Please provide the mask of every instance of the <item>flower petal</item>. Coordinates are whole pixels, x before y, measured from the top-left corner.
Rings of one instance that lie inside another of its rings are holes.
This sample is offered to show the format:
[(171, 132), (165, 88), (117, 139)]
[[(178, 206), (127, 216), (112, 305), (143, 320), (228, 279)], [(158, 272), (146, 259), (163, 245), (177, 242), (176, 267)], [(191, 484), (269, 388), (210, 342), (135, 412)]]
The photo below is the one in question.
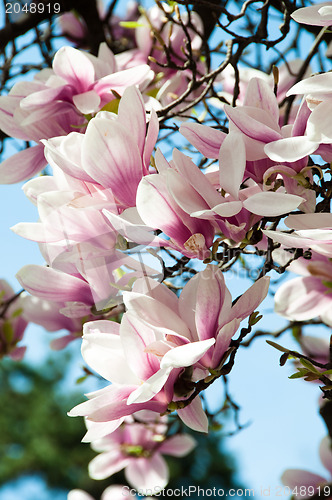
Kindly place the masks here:
[(249, 211), (257, 215), (264, 216), (276, 216), (288, 213), (296, 209), (305, 199), (296, 195), (281, 193), (270, 191), (257, 193), (243, 201), (243, 206)]
[(189, 405), (182, 409), (177, 410), (177, 413), (181, 420), (190, 428), (196, 431), (201, 432), (208, 433), (208, 419), (202, 407), (202, 401), (198, 395)]
[(159, 453), (154, 453), (151, 458), (141, 458), (134, 460), (132, 460), (125, 470), (125, 476), (129, 484), (138, 490), (144, 492), (150, 492), (151, 490), (156, 492), (162, 490), (167, 485), (169, 478), (168, 468), (164, 459)]
[(21, 286), (31, 294), (44, 299), (59, 302), (64, 302), (77, 301), (87, 303), (92, 305), (93, 301), (89, 285), (84, 281), (71, 275), (58, 271), (49, 267), (45, 267), (37, 265), (26, 265), (20, 269), (16, 276)]
[(90, 477), (93, 479), (98, 480), (104, 479), (118, 472), (129, 465), (132, 460), (131, 457), (124, 456), (120, 450), (113, 449), (112, 452), (105, 452), (98, 455), (90, 462), (88, 468)]
[(38, 145), (24, 150), (17, 153), (5, 160), (0, 165), (0, 184), (10, 184), (22, 181), (30, 178), (39, 172), (45, 167), (47, 163), (45, 159), (42, 145)]

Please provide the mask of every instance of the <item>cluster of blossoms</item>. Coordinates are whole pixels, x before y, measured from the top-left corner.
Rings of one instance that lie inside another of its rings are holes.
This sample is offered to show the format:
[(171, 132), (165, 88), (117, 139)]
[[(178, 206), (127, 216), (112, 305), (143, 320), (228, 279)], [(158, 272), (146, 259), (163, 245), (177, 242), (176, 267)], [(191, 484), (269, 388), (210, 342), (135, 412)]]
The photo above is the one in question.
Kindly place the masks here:
[[(70, 416), (86, 416), (87, 432), (84, 438), (100, 454), (89, 464), (90, 477), (104, 479), (124, 468), (128, 482), (139, 490), (167, 486), (168, 470), (162, 455), (185, 456), (196, 444), (188, 435), (169, 433), (167, 415), (176, 411), (182, 422), (195, 431), (208, 432), (209, 421), (198, 393), (223, 374), (227, 361), (231, 366), (244, 333), (237, 334), (243, 319), (253, 327), (258, 315), (254, 313), (268, 293), (269, 277), (263, 276), (233, 302), (220, 265), (214, 264), (219, 244), (236, 251), (248, 247), (258, 254), (272, 254), (273, 240), (288, 249), (311, 249), (311, 260), (300, 258), (290, 264), (289, 269), (305, 276), (284, 284), (275, 295), (276, 311), (291, 320), (307, 320), (319, 316), (323, 322), (331, 326), (332, 256), (332, 213), (317, 213), (314, 174), (309, 155), (320, 155), (325, 162), (332, 161), (332, 74), (325, 73), (296, 82), (286, 72), (276, 93), (268, 75), (256, 74), (243, 84), (237, 106), (222, 105), (230, 128), (227, 132), (197, 123), (182, 122), (180, 132), (204, 157), (214, 161), (204, 173), (189, 156), (175, 148), (169, 162), (159, 149), (155, 151), (159, 130), (158, 110), (173, 102), (189, 88), (190, 70), (179, 71), (184, 62), (180, 54), (184, 38), (190, 39), (193, 52), (199, 51), (202, 43), (202, 23), (197, 15), (175, 17), (172, 25), (156, 6), (137, 19), (132, 11), (127, 17), (138, 21), (132, 49), (116, 56), (102, 43), (97, 57), (72, 47), (61, 48), (54, 57), (53, 68), (38, 72), (33, 82), (17, 82), (7, 96), (0, 97), (0, 128), (10, 136), (37, 143), (0, 164), (0, 181), (5, 184), (28, 179), (50, 164), (52, 175), (33, 178), (24, 185), (24, 193), (39, 211), (38, 223), (18, 223), (13, 232), (38, 243), (47, 266), (25, 265), (17, 274), (18, 281), (29, 294), (10, 304), (8, 286), (2, 283), (4, 305), (0, 321), (0, 352), (18, 358), (25, 348), (15, 346), (22, 337), (27, 320), (37, 323), (52, 331), (64, 328), (69, 334), (52, 342), (53, 348), (63, 349), (69, 342), (82, 336), (82, 355), (87, 365), (111, 384), (87, 395), (88, 399), (71, 410)], [(141, 261), (142, 248), (152, 247), (156, 265), (162, 260), (160, 249), (180, 253), (186, 260), (195, 259), (202, 271), (195, 271), (178, 296), (163, 282), (164, 262), (160, 271)], [(280, 102), (288, 95), (304, 95), (289, 123)], [(69, 500), (90, 500), (89, 495), (76, 489), (69, 494)], [(297, 482), (295, 471), (284, 474), (285, 485)], [(83, 38), (85, 28), (78, 19), (74, 38)], [(223, 92), (226, 96), (233, 79), (222, 76)], [(317, 12), (328, 25), (331, 6)], [(114, 489), (106, 489), (103, 500), (117, 497)], [(195, 70), (203, 76), (205, 69), (198, 56)], [(293, 231), (276, 230), (280, 221)], [(161, 65), (166, 67), (162, 75), (156, 75)], [(149, 33), (158, 33), (155, 43)]]

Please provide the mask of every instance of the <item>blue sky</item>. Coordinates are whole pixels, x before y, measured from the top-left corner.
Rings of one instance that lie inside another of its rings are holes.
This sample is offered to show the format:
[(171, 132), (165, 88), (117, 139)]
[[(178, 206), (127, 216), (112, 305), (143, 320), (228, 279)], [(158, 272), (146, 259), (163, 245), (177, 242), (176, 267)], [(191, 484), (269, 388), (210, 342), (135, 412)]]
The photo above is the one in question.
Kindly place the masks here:
[[(324, 425), (318, 414), (318, 400), (320, 393), (318, 385), (297, 380), (289, 380), (288, 376), (295, 371), (290, 362), (284, 367), (278, 367), (279, 353), (260, 338), (248, 349), (239, 350), (236, 364), (229, 378), (229, 389), (236, 402), (242, 407), (240, 418), (242, 424), (250, 422), (248, 427), (233, 437), (226, 438), (227, 449), (235, 456), (238, 467), (238, 477), (246, 486), (255, 489), (255, 498), (261, 498), (260, 489), (271, 487), (270, 497), (274, 497), (274, 489), (280, 485), (280, 476), (285, 468), (304, 468), (325, 476), (325, 470), (319, 461), (318, 450), (320, 439), (326, 434)], [(19, 287), (13, 275), (24, 265), (30, 263), (43, 264), (37, 245), (22, 239), (11, 232), (9, 228), (20, 221), (37, 221), (36, 209), (25, 197), (19, 185), (12, 186), (0, 186), (0, 257), (1, 266), (0, 275), (9, 281), (17, 291)], [(28, 329), (26, 340), (28, 347), (27, 359), (34, 363), (44, 354), (51, 335), (32, 325)], [(0, 488), (0, 496), (2, 500), (13, 500), (19, 498), (23, 500), (44, 500), (43, 491), (38, 480), (34, 479), (29, 483), (32, 490), (31, 495), (25, 484), (24, 493), (13, 486), (6, 490)], [(284, 321), (272, 314), (273, 303), (270, 297), (259, 310), (267, 313), (258, 325), (260, 329), (280, 328)], [(227, 280), (234, 298), (252, 283), (248, 280), (239, 280), (237, 276), (233, 276)], [(219, 401), (223, 390), (221, 383), (217, 382), (208, 392), (208, 400), (212, 407)], [(297, 347), (287, 335), (279, 342), (288, 347)], [(79, 342), (69, 348), (79, 353)], [(67, 496), (63, 494), (57, 497), (53, 496), (53, 500), (64, 500)], [(330, 335), (326, 328), (322, 334)]]

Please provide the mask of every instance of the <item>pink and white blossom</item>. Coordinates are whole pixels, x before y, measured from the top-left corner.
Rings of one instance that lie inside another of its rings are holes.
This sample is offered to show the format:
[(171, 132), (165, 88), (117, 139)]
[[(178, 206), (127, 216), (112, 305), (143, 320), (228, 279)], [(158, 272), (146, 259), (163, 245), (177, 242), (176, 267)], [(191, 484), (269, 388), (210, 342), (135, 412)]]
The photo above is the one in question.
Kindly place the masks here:
[(108, 103), (115, 99), (114, 92), (121, 95), (128, 86), (142, 84), (151, 77), (151, 71), (148, 65), (139, 65), (134, 68), (119, 71), (115, 57), (106, 44), (101, 44), (97, 57), (70, 47), (63, 47), (56, 53), (53, 63), (53, 69), (45, 69), (38, 73), (33, 82), (17, 82), (7, 96), (0, 96), (0, 128), (11, 137), (36, 142), (36, 146), (20, 152), (1, 163), (0, 168), (0, 182), (5, 184), (21, 181), (33, 176), (46, 165), (40, 140), (68, 134), (81, 126), (83, 131), (87, 122), (85, 115), (95, 113)]
[(195, 440), (190, 435), (178, 434), (171, 436), (166, 436), (167, 428), (165, 416), (150, 422), (135, 422), (132, 418), (127, 418), (118, 429), (102, 438), (92, 442), (91, 446), (96, 451), (101, 452), (89, 463), (89, 474), (94, 479), (104, 479), (125, 468), (125, 477), (129, 484), (140, 492), (145, 492), (162, 490), (167, 484), (169, 479), (168, 467), (163, 457), (164, 454), (179, 457), (183, 457), (192, 451), (196, 444)]
[[(262, 278), (241, 296), (233, 307), (230, 294), (225, 284), (221, 271), (215, 266), (209, 265), (205, 270), (199, 273), (186, 284), (179, 298), (163, 285), (159, 284), (148, 278), (135, 281), (132, 292), (124, 292), (125, 313), (120, 326), (114, 323), (102, 321), (89, 323), (84, 326), (82, 352), (85, 362), (113, 384), (89, 396), (90, 400), (73, 409), (70, 414), (87, 416), (89, 420), (100, 422), (118, 421), (138, 410), (147, 409), (161, 413), (165, 411), (173, 400), (188, 399), (193, 389), (180, 377), (186, 368), (191, 369), (191, 381), (195, 382), (209, 374), (210, 370), (217, 370), (241, 321), (252, 313), (267, 295), (269, 278)], [(207, 432), (207, 419), (200, 404), (200, 400), (197, 396), (190, 405), (178, 410), (178, 415), (188, 426), (200, 431)]]

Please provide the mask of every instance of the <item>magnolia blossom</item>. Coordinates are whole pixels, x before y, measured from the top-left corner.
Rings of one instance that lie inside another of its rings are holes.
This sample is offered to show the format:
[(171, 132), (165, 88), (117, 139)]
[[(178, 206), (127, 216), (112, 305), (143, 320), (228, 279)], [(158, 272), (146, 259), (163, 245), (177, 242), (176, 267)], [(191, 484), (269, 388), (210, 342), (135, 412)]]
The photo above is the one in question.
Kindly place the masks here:
[(23, 357), (27, 347), (17, 345), (22, 339), (28, 322), (23, 317), (23, 306), (21, 296), (15, 299), (15, 293), (11, 286), (5, 280), (1, 279), (0, 282), (0, 358), (8, 354), (13, 360), (21, 360)]
[[(326, 498), (331, 498), (332, 494), (331, 486), (332, 482), (332, 457), (331, 442), (329, 437), (325, 437), (321, 442), (319, 451), (320, 457), (322, 463), (329, 473), (329, 477), (327, 478), (305, 470), (295, 469), (289, 469), (284, 472), (281, 478), (282, 482), (291, 489), (295, 499), (297, 500), (311, 498), (315, 493)], [(326, 485), (330, 485), (328, 486), (324, 487)]]
[[(196, 381), (208, 375), (210, 370), (216, 373), (230, 344), (231, 339), (236, 332), (242, 320), (250, 315), (267, 295), (269, 278), (262, 278), (241, 296), (233, 307), (230, 294), (225, 284), (221, 271), (215, 266), (210, 265), (188, 282), (179, 298), (166, 287), (148, 278), (135, 281), (132, 292), (125, 292), (123, 296), (126, 310), (121, 322), (121, 326), (112, 322), (100, 321), (85, 324), (82, 348), (82, 354), (86, 362), (95, 370), (112, 383), (112, 385), (89, 395), (90, 400), (79, 405), (70, 412), (71, 416), (82, 415), (93, 421), (101, 422), (116, 421), (119, 426), (124, 417), (142, 409), (147, 409), (161, 413), (165, 411), (171, 402), (188, 398), (192, 392)], [(207, 432), (207, 418), (200, 404), (200, 400), (197, 396), (191, 403), (177, 410), (179, 417), (192, 429)]]
[(169, 474), (167, 465), (162, 455), (168, 455), (182, 457), (191, 452), (196, 445), (196, 441), (190, 435), (178, 434), (171, 436), (166, 436), (167, 426), (165, 417), (146, 422), (136, 422), (131, 418), (127, 418), (121, 426), (109, 435), (92, 442), (92, 448), (101, 453), (92, 460), (89, 465), (89, 475), (94, 479), (104, 479), (125, 468), (125, 477), (130, 485), (141, 492), (155, 491), (162, 490), (168, 482)]
[(53, 176), (33, 179), (24, 186), (25, 193), (31, 201), (37, 205), (40, 217), (39, 223), (21, 223), (12, 228), (16, 233), (31, 240), (48, 244), (48, 251), (56, 256), (55, 246), (64, 251), (70, 245), (88, 241), (98, 247), (105, 249), (114, 248), (116, 241), (116, 233), (102, 214), (102, 209), (107, 209), (115, 213), (121, 212), (125, 208), (135, 205), (137, 187), (142, 177), (149, 174), (148, 167), (159, 129), (156, 114), (152, 111), (147, 133), (146, 114), (142, 98), (135, 86), (126, 89), (120, 102), (117, 115), (107, 112), (100, 113), (90, 121), (85, 134), (74, 132), (65, 137), (58, 137), (45, 142), (45, 156), (53, 168)]
[(277, 291), (275, 295), (275, 311), (279, 314), (289, 319), (302, 321), (314, 318), (320, 316), (322, 321), (332, 326), (332, 262), (326, 257), (312, 251), (312, 256), (310, 260), (300, 258), (292, 262), (287, 269), (303, 276), (288, 281), (281, 286)]
[(122, 95), (127, 86), (142, 84), (151, 77), (151, 71), (148, 65), (139, 65), (134, 68), (118, 71), (115, 57), (105, 44), (101, 44), (97, 57), (70, 47), (63, 47), (56, 53), (53, 63), (53, 69), (45, 69), (38, 73), (33, 82), (19, 82), (15, 84), (8, 95), (0, 97), (0, 128), (9, 136), (24, 140), (38, 142), (37, 146), (32, 147), (18, 153), (1, 163), (0, 168), (0, 182), (6, 184), (24, 180), (34, 175), (46, 165), (40, 140), (68, 134), (76, 129), (84, 130), (87, 121), (84, 115), (94, 113), (98, 111), (109, 102), (115, 99), (114, 93)]

